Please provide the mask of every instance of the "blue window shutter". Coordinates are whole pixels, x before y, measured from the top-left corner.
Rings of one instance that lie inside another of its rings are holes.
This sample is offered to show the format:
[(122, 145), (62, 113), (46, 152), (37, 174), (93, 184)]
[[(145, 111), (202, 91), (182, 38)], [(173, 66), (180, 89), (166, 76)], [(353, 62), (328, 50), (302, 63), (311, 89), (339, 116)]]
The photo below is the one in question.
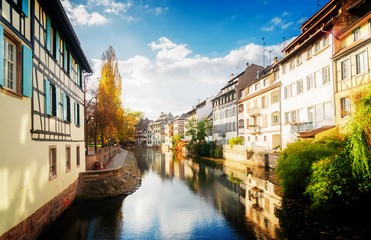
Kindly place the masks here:
[(58, 87), (55, 87), (56, 99), (55, 98), (56, 102), (56, 117), (58, 118), (60, 117), (59, 110), (59, 99), (60, 101), (59, 96), (59, 91)]
[(60, 41), (59, 34), (56, 30), (56, 59), (59, 64), (60, 60), (60, 45), (59, 47)]
[(46, 16), (46, 47), (49, 52), (51, 49), (51, 21), (49, 17), (50, 16)]
[(76, 102), (74, 102), (74, 124), (77, 125), (77, 109)]
[(23, 55), (23, 59), (22, 57), (23, 63), (22, 69), (23, 71), (23, 77), (22, 81), (23, 89), (23, 95), (27, 97), (32, 97), (32, 89), (33, 85), (32, 80), (32, 67), (33, 69), (32, 62), (32, 50), (25, 45), (23, 45), (22, 47)]
[(71, 78), (72, 76), (72, 56), (70, 51), (69, 55), (69, 59), (68, 59), (70, 64), (69, 65), (69, 71)]
[(67, 119), (67, 111), (66, 100), (66, 96), (64, 92), (62, 92), (62, 116), (64, 121), (68, 120)]
[(66, 45), (64, 41), (63, 43), (63, 50), (64, 56), (63, 69), (67, 70), (66, 69), (67, 63), (67, 56)]
[(80, 71), (79, 64), (77, 64), (77, 85), (81, 87), (80, 82)]
[(29, 9), (30, 3), (29, 5), (29, 0), (22, 0), (22, 12), (26, 15), (24, 16), (29, 17)]
[(4, 86), (4, 61), (2, 60), (4, 57), (4, 37), (3, 31), (4, 33), (3, 27), (0, 23), (0, 60), (1, 58), (0, 65), (0, 87)]
[(51, 115), (50, 100), (51, 102), (50, 95), (50, 82), (46, 79), (44, 80), (45, 90), (45, 114), (50, 115)]

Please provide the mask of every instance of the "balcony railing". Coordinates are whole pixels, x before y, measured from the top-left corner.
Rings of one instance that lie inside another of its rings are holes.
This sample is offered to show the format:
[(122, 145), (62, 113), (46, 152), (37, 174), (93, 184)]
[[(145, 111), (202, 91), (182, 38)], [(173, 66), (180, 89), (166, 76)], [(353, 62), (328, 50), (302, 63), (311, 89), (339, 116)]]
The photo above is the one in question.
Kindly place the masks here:
[(304, 132), (313, 130), (313, 122), (305, 122), (301, 123), (292, 123), (291, 126), (291, 131), (294, 132)]
[(253, 107), (255, 108), (247, 108), (247, 113), (251, 116), (253, 116), (260, 115), (261, 111), (261, 109), (257, 107)]
[(255, 125), (248, 125), (247, 127), (247, 131), (251, 134), (257, 134), (261, 132), (261, 126)]

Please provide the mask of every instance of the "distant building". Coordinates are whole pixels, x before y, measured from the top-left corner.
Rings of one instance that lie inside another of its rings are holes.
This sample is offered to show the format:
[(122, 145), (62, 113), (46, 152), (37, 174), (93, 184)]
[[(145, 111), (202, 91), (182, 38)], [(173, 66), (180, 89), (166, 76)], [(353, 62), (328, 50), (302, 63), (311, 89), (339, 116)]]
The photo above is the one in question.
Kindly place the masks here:
[(187, 118), (187, 116), (186, 114), (182, 114), (176, 117), (175, 118), (173, 122), (174, 124), (174, 135), (182, 136), (183, 135), (184, 137), (185, 133), (184, 129), (185, 127), (185, 122)]
[(250, 83), (250, 84), (244, 91), (243, 97), (237, 101), (238, 109), (238, 136), (244, 139), (244, 142), (247, 148), (255, 152), (266, 152), (278, 147), (281, 146), (280, 123), (280, 82), (278, 77), (279, 71), (279, 66), (276, 64), (277, 60), (276, 58), (274, 63), (260, 72), (258, 79)]
[(140, 119), (136, 125), (135, 128), (136, 129), (135, 142), (140, 145), (147, 144), (148, 131), (148, 127), (149, 125), (152, 121), (147, 118), (143, 119)]
[(160, 146), (162, 145), (160, 144), (165, 143), (165, 125), (167, 124), (174, 119), (173, 115), (170, 113), (164, 113), (162, 112), (158, 119), (153, 122), (152, 127), (152, 146), (162, 147)]
[[(253, 64), (251, 65), (247, 64), (246, 70), (238, 75), (237, 76), (231, 75), (231, 79), (225, 84), (216, 97), (212, 100), (213, 108), (213, 140), (220, 144), (228, 144), (229, 139), (236, 137), (238, 132), (237, 125), (238, 120), (237, 117), (237, 107), (236, 103), (239, 98), (244, 97), (244, 89), (253, 82), (264, 68), (260, 66)], [(243, 111), (243, 109), (238, 109), (239, 112)]]

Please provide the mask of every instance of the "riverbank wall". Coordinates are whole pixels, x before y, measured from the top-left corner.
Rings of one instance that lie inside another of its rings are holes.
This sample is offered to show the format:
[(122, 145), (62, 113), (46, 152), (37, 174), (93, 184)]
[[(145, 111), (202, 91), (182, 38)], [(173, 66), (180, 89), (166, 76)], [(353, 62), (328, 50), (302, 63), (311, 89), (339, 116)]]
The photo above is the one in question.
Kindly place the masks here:
[(139, 187), (141, 182), (136, 161), (135, 155), (125, 150), (121, 149), (121, 151), (107, 164), (105, 169), (101, 170), (92, 170), (80, 173), (76, 196), (77, 201), (88, 200), (95, 200), (109, 197), (113, 197), (132, 193)]
[(223, 153), (224, 159), (231, 160), (238, 162), (260, 167), (264, 167), (271, 168), (275, 169), (277, 166), (277, 162), (279, 158), (279, 154), (277, 153), (270, 152), (266, 153), (262, 152), (256, 152), (248, 151), (244, 145), (233, 145), (232, 147), (229, 145), (223, 145)]

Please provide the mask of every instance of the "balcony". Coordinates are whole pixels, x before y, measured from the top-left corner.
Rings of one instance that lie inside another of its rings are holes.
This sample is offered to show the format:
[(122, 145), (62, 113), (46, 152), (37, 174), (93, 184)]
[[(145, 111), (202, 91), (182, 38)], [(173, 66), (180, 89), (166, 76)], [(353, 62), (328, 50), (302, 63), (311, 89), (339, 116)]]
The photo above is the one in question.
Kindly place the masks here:
[(257, 134), (261, 133), (261, 126), (255, 125), (248, 125), (247, 128), (247, 132), (251, 134)]
[(261, 109), (257, 107), (253, 107), (255, 108), (247, 108), (247, 112), (250, 116), (254, 117), (252, 116), (257, 116), (261, 114)]
[(305, 132), (313, 130), (313, 122), (305, 122), (301, 123), (292, 123), (291, 126), (291, 131), (294, 132)]

